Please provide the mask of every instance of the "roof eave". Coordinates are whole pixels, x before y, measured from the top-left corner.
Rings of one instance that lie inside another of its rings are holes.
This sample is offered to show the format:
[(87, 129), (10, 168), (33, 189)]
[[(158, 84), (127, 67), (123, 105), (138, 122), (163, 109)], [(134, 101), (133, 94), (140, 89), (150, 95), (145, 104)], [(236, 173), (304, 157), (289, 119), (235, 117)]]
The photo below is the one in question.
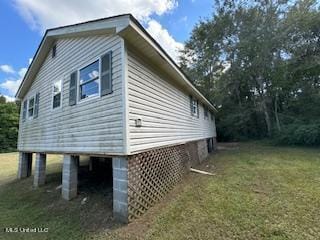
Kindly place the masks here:
[(122, 14), (114, 17), (94, 20), (83, 23), (70, 25), (46, 30), (46, 31), (39, 45), (31, 63), (19, 87), (15, 96), (18, 99), (22, 99), (25, 93), (24, 89), (28, 88), (28, 84), (31, 84), (32, 80), (35, 76), (40, 68), (42, 63), (47, 55), (53, 42), (57, 39), (63, 37), (73, 37), (82, 36), (94, 33), (95, 34), (114, 34), (122, 30), (128, 26), (131, 14)]
[(188, 78), (174, 61), (166, 52), (152, 37), (135, 18), (131, 16), (130, 19), (131, 20), (129, 26), (119, 33), (119, 35), (123, 36), (125, 39), (125, 35), (130, 29), (130, 28), (134, 29), (136, 33), (138, 33), (150, 46), (156, 50), (159, 56), (160, 57), (164, 59), (179, 77), (178, 77), (184, 85), (188, 88), (190, 92), (198, 98), (210, 108), (210, 110), (217, 112), (217, 110), (200, 92), (191, 82)]
[(20, 99), (21, 97), (21, 92), (24, 85), (27, 80), (30, 76), (30, 72), (32, 71), (33, 67), (39, 60), (39, 56), (41, 52), (43, 52), (42, 50), (47, 42), (47, 35), (48, 31), (47, 29), (40, 43), (34, 56), (33, 57), (31, 62), (28, 68), (26, 73), (23, 78), (21, 83), (20, 83), (19, 87), (15, 96), (15, 98)]
[(52, 44), (57, 38), (64, 37), (68, 37), (81, 36), (94, 33), (95, 34), (115, 33), (122, 35), (129, 29), (134, 29), (136, 33), (142, 37), (147, 42), (150, 47), (154, 49), (160, 57), (166, 61), (181, 83), (187, 87), (191, 93), (208, 106), (209, 106), (210, 110), (217, 111), (217, 109), (193, 86), (188, 78), (174, 61), (143, 27), (130, 13), (118, 16), (90, 21), (83, 23), (76, 24), (50, 29), (46, 31), (41, 41), (30, 65), (23, 79), (15, 96), (16, 98), (21, 99), (27, 91), (23, 89), (28, 89), (28, 84), (31, 85), (32, 81), (48, 53)]

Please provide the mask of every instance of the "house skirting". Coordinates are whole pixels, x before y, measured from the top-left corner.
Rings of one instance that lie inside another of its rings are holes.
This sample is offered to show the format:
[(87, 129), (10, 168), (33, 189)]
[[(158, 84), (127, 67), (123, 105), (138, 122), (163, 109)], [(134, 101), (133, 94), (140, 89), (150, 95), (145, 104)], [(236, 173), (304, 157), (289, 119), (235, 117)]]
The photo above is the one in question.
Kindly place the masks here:
[(140, 216), (167, 194), (182, 178), (185, 173), (188, 172), (190, 167), (198, 165), (208, 156), (209, 152), (215, 150), (215, 139), (211, 138), (174, 146), (160, 148), (136, 154), (128, 157), (128, 199), (127, 203), (128, 209), (128, 222)]

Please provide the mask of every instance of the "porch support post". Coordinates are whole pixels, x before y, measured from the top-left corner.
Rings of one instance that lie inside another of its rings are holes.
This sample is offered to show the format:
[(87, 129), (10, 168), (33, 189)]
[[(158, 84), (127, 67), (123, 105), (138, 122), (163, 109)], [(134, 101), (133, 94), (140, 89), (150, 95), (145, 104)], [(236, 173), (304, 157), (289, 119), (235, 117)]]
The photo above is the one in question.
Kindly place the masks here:
[(17, 178), (20, 179), (22, 179), (31, 176), (32, 170), (32, 153), (19, 152), (19, 158), (18, 169), (18, 173)]
[(112, 159), (113, 171), (113, 212), (114, 218), (122, 222), (127, 223), (128, 221), (128, 162), (127, 158), (123, 157), (116, 157)]
[(40, 153), (36, 153), (36, 163), (35, 167), (34, 182), (34, 187), (38, 187), (45, 184), (46, 170), (46, 154)]
[(62, 187), (62, 198), (67, 200), (71, 200), (77, 196), (78, 175), (78, 168), (79, 156), (69, 155), (64, 155), (63, 160), (63, 166)]

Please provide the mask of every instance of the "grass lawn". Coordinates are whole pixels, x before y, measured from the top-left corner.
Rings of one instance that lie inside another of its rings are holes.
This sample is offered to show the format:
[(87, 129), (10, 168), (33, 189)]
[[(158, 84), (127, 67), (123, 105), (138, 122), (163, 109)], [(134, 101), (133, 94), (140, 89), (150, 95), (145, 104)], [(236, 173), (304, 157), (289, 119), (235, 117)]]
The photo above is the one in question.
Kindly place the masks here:
[[(47, 165), (47, 185), (35, 191), (32, 187), (33, 177), (17, 182), (15, 178), (17, 167), (17, 154), (0, 154), (0, 227), (49, 227), (49, 233), (29, 233), (21, 234), (0, 232), (0, 239), (167, 239), (246, 239), (320, 239), (320, 149), (275, 147), (257, 143), (241, 143), (239, 147), (219, 151), (199, 168), (214, 172), (216, 176), (208, 176), (191, 173), (187, 175), (184, 181), (176, 186), (161, 202), (151, 209), (141, 218), (126, 226), (114, 222), (110, 213), (112, 206), (111, 200), (106, 198), (103, 192), (86, 188), (81, 189), (77, 199), (69, 202), (60, 199), (60, 191), (55, 189), (61, 182), (61, 156), (49, 157)], [(88, 199), (86, 204), (80, 204), (84, 196)]]

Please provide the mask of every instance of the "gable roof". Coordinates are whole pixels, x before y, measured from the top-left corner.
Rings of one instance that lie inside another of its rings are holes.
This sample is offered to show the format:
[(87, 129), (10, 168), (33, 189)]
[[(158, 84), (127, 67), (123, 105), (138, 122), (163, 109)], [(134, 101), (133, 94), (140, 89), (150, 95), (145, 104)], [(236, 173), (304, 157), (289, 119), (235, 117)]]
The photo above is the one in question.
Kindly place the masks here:
[(202, 102), (208, 106), (210, 110), (217, 111), (213, 105), (193, 86), (188, 78), (170, 56), (166, 52), (150, 35), (138, 21), (130, 14), (124, 14), (111, 17), (94, 20), (50, 29), (46, 30), (45, 34), (41, 41), (30, 65), (22, 81), (16, 94), (16, 97), (21, 99), (26, 93), (51, 48), (53, 43), (58, 39), (64, 37), (69, 37), (84, 36), (90, 34), (117, 34), (122, 37), (133, 46), (154, 60), (160, 68), (165, 71), (184, 87), (189, 92), (196, 97)]

